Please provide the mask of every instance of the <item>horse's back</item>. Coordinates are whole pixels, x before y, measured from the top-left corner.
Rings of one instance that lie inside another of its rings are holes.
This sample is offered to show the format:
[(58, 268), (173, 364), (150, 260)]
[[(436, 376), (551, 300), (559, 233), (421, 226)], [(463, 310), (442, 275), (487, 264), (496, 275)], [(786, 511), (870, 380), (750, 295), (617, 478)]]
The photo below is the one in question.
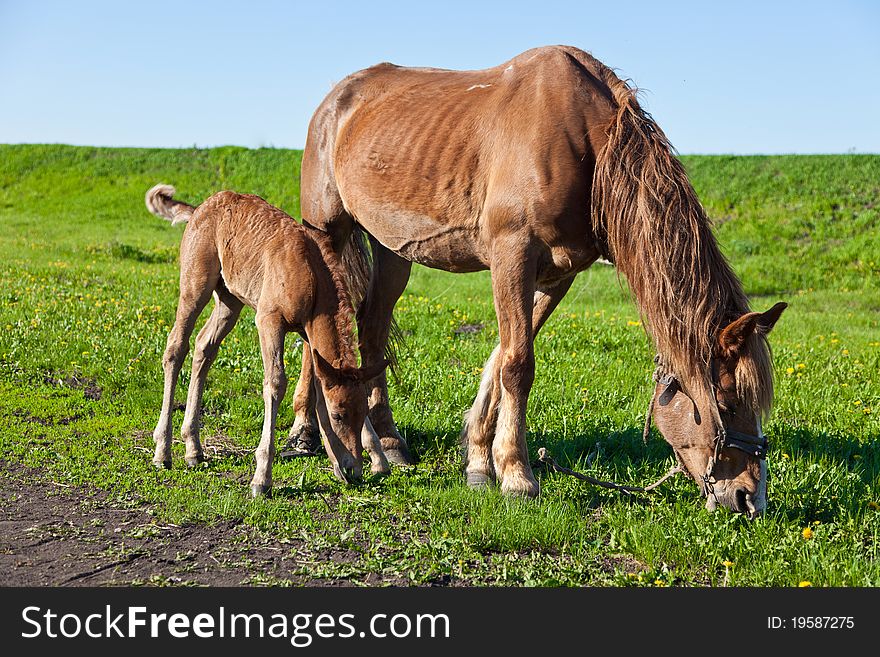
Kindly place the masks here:
[[(488, 69), (460, 71), (443, 69), (400, 67), (386, 62), (352, 74), (333, 89), (312, 118), (302, 168), (302, 211), (305, 220), (319, 225), (341, 214), (352, 216), (387, 247), (410, 260), (451, 270), (475, 270), (488, 266), (484, 231), (506, 230), (510, 212), (532, 214), (523, 220), (548, 222), (535, 228), (553, 242), (561, 220), (568, 225), (572, 215), (580, 216), (579, 231), (586, 235), (593, 162), (614, 109), (611, 94), (591, 56), (572, 47), (554, 46), (533, 49)], [(486, 220), (498, 216), (495, 227)]]

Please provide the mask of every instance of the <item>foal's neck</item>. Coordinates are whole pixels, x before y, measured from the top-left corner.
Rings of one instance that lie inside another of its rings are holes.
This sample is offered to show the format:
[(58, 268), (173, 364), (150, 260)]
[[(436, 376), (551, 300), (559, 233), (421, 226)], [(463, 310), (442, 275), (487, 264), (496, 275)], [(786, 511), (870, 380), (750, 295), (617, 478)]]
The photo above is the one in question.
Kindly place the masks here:
[(304, 323), (304, 329), (310, 345), (318, 351), (322, 357), (337, 368), (357, 367), (357, 359), (354, 342), (353, 312), (344, 283), (333, 267), (337, 266), (334, 256), (325, 249), (316, 248), (310, 251), (313, 277), (315, 283), (314, 298), (311, 315)]

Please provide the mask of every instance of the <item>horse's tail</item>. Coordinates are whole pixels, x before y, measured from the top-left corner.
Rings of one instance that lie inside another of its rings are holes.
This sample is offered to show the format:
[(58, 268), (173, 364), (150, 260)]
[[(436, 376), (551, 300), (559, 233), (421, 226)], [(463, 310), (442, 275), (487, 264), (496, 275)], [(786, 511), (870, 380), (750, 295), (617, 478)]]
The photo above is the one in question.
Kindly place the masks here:
[[(363, 301), (366, 297), (373, 269), (371, 253), (367, 241), (366, 233), (356, 224), (350, 238), (342, 253), (342, 265), (345, 271), (352, 304), (358, 311), (359, 316)], [(389, 336), (385, 349), (385, 356), (390, 362), (389, 368), (395, 376), (398, 362), (398, 354), (403, 341), (403, 336), (398, 324), (392, 315)]]
[(173, 186), (165, 184), (158, 184), (148, 190), (145, 196), (146, 207), (154, 215), (170, 221), (173, 225), (188, 222), (196, 209), (192, 206), (172, 198), (176, 191)]
[(715, 335), (723, 318), (722, 310), (748, 306), (740, 284), (718, 248), (708, 220), (684, 168), (667, 137), (649, 114), (640, 107), (634, 90), (604, 65), (600, 74), (610, 90), (616, 105), (616, 114), (608, 130), (606, 143), (597, 156), (592, 192), (592, 216), (598, 242), (606, 246), (606, 255), (625, 276), (658, 352), (679, 376), (705, 377), (711, 357), (711, 336)]

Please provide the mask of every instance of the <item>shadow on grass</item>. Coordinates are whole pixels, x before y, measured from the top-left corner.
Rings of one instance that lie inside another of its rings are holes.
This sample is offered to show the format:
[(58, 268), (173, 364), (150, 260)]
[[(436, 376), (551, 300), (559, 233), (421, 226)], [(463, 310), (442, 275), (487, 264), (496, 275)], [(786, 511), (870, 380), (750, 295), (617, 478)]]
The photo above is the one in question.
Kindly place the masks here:
[[(817, 520), (824, 523), (842, 521), (867, 511), (865, 498), (877, 502), (880, 471), (880, 439), (876, 438), (867, 442), (855, 440), (840, 432), (829, 433), (782, 426), (769, 437), (771, 449), (768, 458), (768, 495), (771, 513), (778, 513), (788, 520), (808, 523)], [(642, 485), (663, 474), (671, 464), (672, 450), (654, 427), (648, 441), (644, 443), (640, 426), (614, 432), (606, 426), (597, 425), (585, 432), (574, 435), (557, 432), (530, 432), (527, 439), (531, 463), (535, 466), (538, 448), (545, 447), (559, 464), (574, 470), (625, 485)], [(429, 460), (458, 458), (463, 470), (464, 462), (458, 433), (449, 431), (428, 431), (401, 426), (417, 459)], [(541, 481), (550, 471), (544, 468), (535, 468), (535, 474)], [(589, 455), (597, 453), (599, 459), (588, 465)], [(697, 486), (692, 484), (694, 499), (699, 497)], [(596, 495), (596, 504), (600, 504), (603, 496)], [(602, 490), (585, 483), (588, 489)]]

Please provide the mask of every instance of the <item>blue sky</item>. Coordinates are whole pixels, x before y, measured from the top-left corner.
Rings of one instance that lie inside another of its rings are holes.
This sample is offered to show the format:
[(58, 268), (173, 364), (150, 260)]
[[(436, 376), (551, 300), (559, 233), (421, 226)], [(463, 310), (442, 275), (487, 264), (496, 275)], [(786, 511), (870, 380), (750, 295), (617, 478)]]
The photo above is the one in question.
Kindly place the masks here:
[(0, 1), (0, 143), (52, 143), (163, 147), (233, 145), (302, 148), (310, 116), (334, 82), (355, 70), (380, 62), (471, 70), (496, 65), (533, 46), (562, 43), (586, 49), (643, 89), (643, 102), (681, 153), (815, 153), (880, 151), (880, 2), (757, 2), (591, 1), (421, 2), (362, 1), (250, 2), (124, 2)]

